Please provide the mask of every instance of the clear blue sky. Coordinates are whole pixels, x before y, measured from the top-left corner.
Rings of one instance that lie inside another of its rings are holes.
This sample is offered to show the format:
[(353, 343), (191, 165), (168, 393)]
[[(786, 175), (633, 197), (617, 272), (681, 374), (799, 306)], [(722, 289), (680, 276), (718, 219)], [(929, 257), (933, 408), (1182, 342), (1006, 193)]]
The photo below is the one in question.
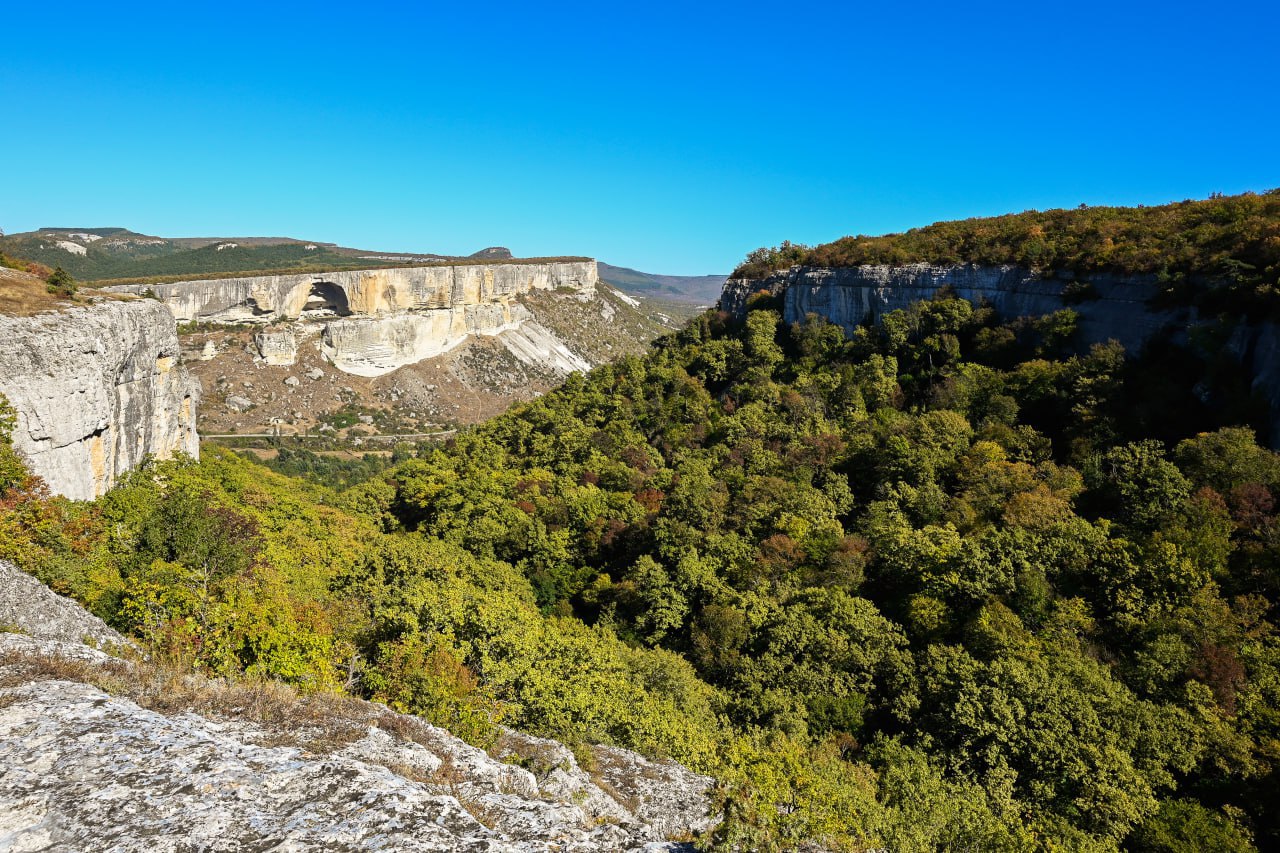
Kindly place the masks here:
[(781, 241), (822, 242), (850, 233), (882, 233), (949, 218), (1090, 203), (1153, 203), (1280, 186), (1280, 13), (1275, 2), (813, 3), (425, 3), (277, 4), (6, 3), (0, 59), (0, 226), (12, 233), (47, 225), (118, 226), (169, 236), (286, 235), (375, 249), (466, 253), (498, 243), (522, 255), (583, 254), (653, 272), (699, 274), (728, 271), (752, 248)]

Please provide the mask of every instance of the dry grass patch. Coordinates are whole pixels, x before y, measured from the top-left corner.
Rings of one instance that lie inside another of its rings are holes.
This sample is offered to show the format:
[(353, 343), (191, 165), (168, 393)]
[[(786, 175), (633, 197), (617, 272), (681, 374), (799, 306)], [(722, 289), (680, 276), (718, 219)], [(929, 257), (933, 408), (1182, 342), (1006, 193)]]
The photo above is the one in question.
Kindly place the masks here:
[[(278, 681), (212, 678), (187, 669), (150, 662), (113, 659), (97, 661), (13, 649), (0, 654), (0, 690), (41, 681), (62, 680), (89, 684), (112, 695), (128, 699), (142, 707), (168, 715), (189, 712), (214, 720), (244, 723), (257, 730), (250, 739), (261, 746), (290, 746), (321, 754), (334, 752), (365, 737), (372, 726), (402, 741), (416, 743), (435, 754), (436, 739), (425, 723), (361, 699), (328, 692), (306, 693)], [(405, 778), (436, 783), (440, 780), (418, 779), (416, 773)], [(388, 767), (399, 774), (401, 768)]]
[(46, 282), (39, 277), (30, 273), (0, 267), (0, 314), (19, 316), (31, 316), (38, 313), (70, 307), (77, 301), (56, 296), (48, 292)]
[[(89, 300), (83, 295), (70, 298), (55, 295), (48, 292), (48, 286), (45, 280), (31, 273), (0, 267), (0, 315), (26, 317), (45, 312), (86, 305)], [(92, 299), (106, 298), (114, 300), (133, 300), (137, 297), (121, 294), (90, 292)]]

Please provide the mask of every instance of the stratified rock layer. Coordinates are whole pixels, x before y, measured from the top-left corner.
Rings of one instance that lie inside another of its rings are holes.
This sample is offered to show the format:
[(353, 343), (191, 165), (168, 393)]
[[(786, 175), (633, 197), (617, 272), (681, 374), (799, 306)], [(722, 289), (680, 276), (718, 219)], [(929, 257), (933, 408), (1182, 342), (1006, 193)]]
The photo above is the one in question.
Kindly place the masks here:
[[(109, 290), (154, 296), (165, 304), (178, 322), (253, 323), (303, 322), (297, 328), (323, 326), (322, 353), (341, 371), (365, 377), (376, 377), (446, 352), (475, 336), (500, 337), (516, 358), (563, 375), (591, 366), (532, 320), (532, 314), (517, 300), (536, 291), (559, 292), (584, 302), (595, 296), (598, 279), (595, 261), (527, 264), (475, 264), (200, 280), (158, 285), (115, 286)], [(293, 332), (276, 327), (256, 335), (255, 344), (265, 364), (283, 366), (295, 364), (297, 353)]]
[(199, 386), (179, 363), (179, 346), (171, 314), (155, 301), (98, 301), (86, 307), (22, 318), (0, 315), (0, 391), (18, 412), (13, 444), (53, 491), (75, 499), (92, 499), (109, 489), (123, 473), (136, 467), (149, 455), (165, 459), (179, 453), (199, 455), (195, 420)]
[[(869, 265), (847, 268), (793, 267), (760, 280), (729, 279), (720, 300), (720, 309), (740, 317), (745, 314), (750, 296), (765, 292), (780, 299), (785, 323), (799, 322), (813, 313), (852, 332), (857, 327), (876, 323), (887, 313), (904, 308), (945, 288), (976, 304), (985, 302), (1004, 318), (1045, 315), (1067, 308), (1077, 313), (1080, 344), (1117, 340), (1130, 353), (1139, 353), (1145, 343), (1156, 335), (1167, 334), (1175, 340), (1188, 340), (1188, 333), (1203, 322), (1192, 307), (1155, 308), (1152, 301), (1161, 290), (1159, 282), (1152, 276), (1050, 275), (1015, 266), (909, 264), (900, 266)], [(1219, 352), (1238, 360), (1256, 395), (1266, 401), (1272, 413), (1269, 444), (1280, 448), (1280, 327), (1272, 323), (1249, 324), (1243, 321), (1236, 324)], [(1069, 288), (1088, 290), (1086, 299), (1066, 299)]]
[(195, 280), (164, 284), (116, 286), (109, 291), (152, 295), (164, 303), (179, 322), (267, 322), (298, 319), (310, 314), (379, 316), (411, 311), (452, 308), (489, 303), (505, 303), (514, 297), (537, 290), (594, 291), (599, 278), (595, 261), (524, 264), (520, 263), (398, 268)]

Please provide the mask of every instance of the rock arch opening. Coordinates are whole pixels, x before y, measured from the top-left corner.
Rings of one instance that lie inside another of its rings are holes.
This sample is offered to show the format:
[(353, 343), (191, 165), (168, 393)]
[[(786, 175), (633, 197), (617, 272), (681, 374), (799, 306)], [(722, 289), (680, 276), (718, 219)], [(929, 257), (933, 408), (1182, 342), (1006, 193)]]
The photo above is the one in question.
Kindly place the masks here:
[(351, 312), (345, 291), (339, 285), (323, 280), (315, 280), (312, 285), (302, 311), (303, 317), (349, 316)]

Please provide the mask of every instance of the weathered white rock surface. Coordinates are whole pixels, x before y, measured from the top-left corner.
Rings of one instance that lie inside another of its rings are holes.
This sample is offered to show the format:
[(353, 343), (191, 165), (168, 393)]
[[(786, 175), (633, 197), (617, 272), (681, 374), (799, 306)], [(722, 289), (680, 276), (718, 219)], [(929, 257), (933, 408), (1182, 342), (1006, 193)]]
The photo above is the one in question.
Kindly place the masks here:
[(595, 820), (629, 822), (638, 819), (662, 836), (671, 837), (703, 832), (713, 827), (718, 820), (708, 813), (708, 792), (713, 781), (710, 777), (698, 776), (674, 761), (652, 761), (627, 750), (605, 746), (590, 747), (594, 773), (584, 771), (572, 752), (559, 742), (505, 729), (495, 750), (499, 758), (514, 759), (535, 771), (539, 788), (544, 794), (576, 802)]
[(151, 299), (127, 302), (100, 300), (89, 306), (28, 317), (0, 316), (0, 391), (19, 413), (13, 443), (53, 491), (75, 499), (92, 499), (109, 489), (121, 475), (139, 465), (149, 454), (164, 459), (182, 452), (196, 457), (199, 448), (195, 419), (199, 386), (179, 363), (179, 346), (171, 314)]
[(594, 291), (599, 278), (595, 261), (570, 262), (491, 264), (398, 268), (183, 281), (168, 284), (126, 285), (108, 288), (113, 291), (140, 294), (150, 289), (179, 322), (198, 321), (227, 322), (267, 322), (311, 316), (381, 315), (508, 301), (516, 296), (536, 290)]
[(82, 683), (48, 681), (3, 690), (8, 705), (0, 715), (0, 845), (10, 850), (90, 850), (148, 851), (273, 849), (288, 850), (376, 850), (435, 851), (460, 849), (493, 851), (515, 849), (477, 821), (453, 798), (404, 779), (384, 767), (341, 757), (309, 758), (299, 749), (247, 745), (194, 715), (167, 717)]
[(440, 729), (373, 704), (347, 701), (330, 721), (309, 712), (304, 722), (273, 715), (271, 725), (241, 717), (239, 704), (209, 705), (217, 686), (195, 685), (204, 707), (222, 707), (222, 712), (158, 711), (141, 706), (124, 691), (104, 692), (95, 673), (106, 673), (111, 684), (141, 673), (138, 667), (66, 639), (106, 628), (72, 602), (58, 597), (9, 566), (0, 563), (0, 604), (29, 597), (38, 604), (27, 623), (35, 635), (0, 633), (0, 815), (0, 850), (165, 853), (169, 851), (549, 851), (682, 850), (686, 845), (664, 841), (708, 827), (708, 780), (672, 762), (652, 762), (624, 750), (595, 747), (596, 775), (586, 774), (562, 744), (505, 731), (498, 754), (531, 763), (532, 771), (497, 759)]
[(465, 342), (470, 335), (494, 335), (516, 327), (531, 317), (526, 309), (518, 304), (488, 303), (450, 308), (426, 310), (383, 317), (354, 317), (335, 320), (325, 325), (320, 349), (326, 359), (344, 372), (367, 377), (383, 375), (400, 367), (442, 354)]
[(160, 285), (128, 285), (109, 289), (136, 294), (149, 290), (169, 308), (178, 323), (195, 320), (228, 323), (297, 323), (291, 328), (269, 328), (254, 336), (254, 347), (263, 364), (288, 367), (298, 362), (298, 337), (323, 326), (321, 350), (325, 358), (343, 372), (373, 378), (450, 351), (474, 336), (497, 336), (517, 359), (562, 376), (592, 365), (537, 323), (519, 298), (536, 291), (555, 291), (580, 300), (589, 300), (597, 294), (598, 275), (595, 261), (528, 264), (480, 264), (199, 280)]
[(507, 350), (523, 363), (566, 376), (571, 373), (589, 371), (593, 365), (572, 351), (558, 338), (539, 323), (530, 321), (522, 323), (515, 328), (501, 331), (498, 337)]
[[(851, 332), (859, 326), (876, 323), (883, 315), (934, 295), (945, 287), (973, 303), (986, 302), (1005, 318), (1045, 315), (1068, 307), (1078, 315), (1080, 341), (1085, 344), (1117, 340), (1129, 352), (1138, 353), (1149, 339), (1163, 333), (1182, 341), (1201, 320), (1192, 308), (1157, 309), (1150, 302), (1162, 288), (1154, 276), (1047, 275), (1019, 266), (935, 265), (918, 263), (898, 266), (872, 265), (834, 269), (796, 266), (759, 280), (731, 279), (726, 282), (719, 307), (736, 316), (743, 316), (749, 296), (766, 291), (781, 299), (785, 323), (798, 322), (812, 312)], [(1272, 413), (1269, 444), (1280, 448), (1280, 325), (1239, 322), (1221, 351), (1239, 361), (1256, 394), (1268, 402)], [(1064, 300), (1064, 290), (1074, 281), (1087, 282), (1094, 297), (1083, 301)]]
[(0, 626), (18, 630), (35, 640), (49, 640), (78, 645), (87, 641), (98, 646), (109, 647), (124, 646), (129, 642), (98, 618), (84, 610), (77, 602), (55, 593), (34, 577), (22, 571), (8, 561), (0, 560)]
[(523, 362), (563, 375), (590, 369), (592, 365), (569, 349), (566, 345), (534, 320), (529, 310), (520, 304), (491, 303), (460, 308), (431, 310), (384, 317), (346, 318), (327, 323), (322, 337), (321, 350), (326, 359), (344, 372), (367, 377), (380, 376), (404, 366), (437, 356), (458, 346), (473, 336), (497, 337), (510, 352)]

